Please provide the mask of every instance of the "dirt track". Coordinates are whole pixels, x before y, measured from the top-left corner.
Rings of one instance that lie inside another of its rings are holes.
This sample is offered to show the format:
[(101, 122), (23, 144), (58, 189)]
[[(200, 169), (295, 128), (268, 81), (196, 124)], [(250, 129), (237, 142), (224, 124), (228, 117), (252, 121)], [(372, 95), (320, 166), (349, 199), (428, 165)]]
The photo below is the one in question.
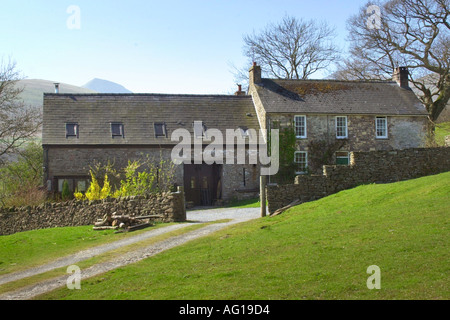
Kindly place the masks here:
[[(0, 285), (49, 271), (55, 269), (72, 265), (100, 254), (128, 245), (195, 224), (226, 219), (232, 219), (229, 222), (212, 224), (193, 231), (158, 242), (143, 248), (131, 251), (126, 254), (107, 262), (94, 265), (87, 269), (81, 270), (81, 286), (83, 280), (129, 264), (134, 263), (197, 238), (202, 237), (234, 224), (253, 219), (258, 218), (260, 213), (259, 208), (247, 208), (245, 209), (208, 209), (188, 211), (187, 215), (188, 223), (179, 224), (153, 230), (132, 237), (82, 251), (76, 254), (64, 257), (48, 264), (20, 272), (0, 277)], [(65, 275), (60, 277), (48, 280), (11, 292), (0, 295), (0, 300), (20, 300), (31, 299), (39, 295), (53, 290), (65, 286), (69, 275)]]

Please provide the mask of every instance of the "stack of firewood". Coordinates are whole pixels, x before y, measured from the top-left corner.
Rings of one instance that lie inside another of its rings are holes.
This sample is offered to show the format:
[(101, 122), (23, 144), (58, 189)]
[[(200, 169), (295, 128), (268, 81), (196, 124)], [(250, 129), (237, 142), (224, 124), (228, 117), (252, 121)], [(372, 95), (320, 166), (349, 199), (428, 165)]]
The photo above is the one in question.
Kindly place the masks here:
[(132, 217), (128, 215), (117, 215), (115, 211), (113, 214), (109, 213), (104, 215), (103, 219), (99, 219), (94, 225), (94, 230), (116, 230), (120, 229), (123, 231), (133, 231), (145, 228), (154, 224), (151, 221), (152, 218), (159, 218), (162, 216), (156, 215), (144, 216), (136, 217)]

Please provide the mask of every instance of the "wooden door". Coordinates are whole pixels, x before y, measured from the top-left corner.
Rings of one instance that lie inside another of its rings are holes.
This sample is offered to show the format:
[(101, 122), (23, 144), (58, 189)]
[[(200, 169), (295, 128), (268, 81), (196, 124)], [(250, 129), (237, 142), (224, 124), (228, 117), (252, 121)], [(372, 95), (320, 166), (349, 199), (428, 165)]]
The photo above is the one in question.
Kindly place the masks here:
[(211, 206), (216, 200), (221, 198), (220, 193), (221, 193), (220, 186), (221, 166), (215, 164), (211, 165), (203, 164), (189, 164), (184, 166), (184, 186), (186, 201), (192, 201), (195, 206)]

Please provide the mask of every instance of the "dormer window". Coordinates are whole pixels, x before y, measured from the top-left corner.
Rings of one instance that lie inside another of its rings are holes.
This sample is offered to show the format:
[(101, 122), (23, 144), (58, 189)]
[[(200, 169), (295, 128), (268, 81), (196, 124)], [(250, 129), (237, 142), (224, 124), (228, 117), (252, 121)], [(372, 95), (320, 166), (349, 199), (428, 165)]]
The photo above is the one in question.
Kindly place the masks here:
[(111, 130), (112, 138), (117, 138), (122, 137), (123, 139), (124, 135), (124, 127), (122, 123), (111, 123)]
[(73, 137), (78, 138), (78, 124), (76, 123), (66, 123), (66, 138)]
[(241, 133), (242, 138), (247, 139), (250, 137), (250, 133), (248, 128), (246, 127), (239, 127), (239, 129)]
[(156, 138), (161, 137), (167, 137), (166, 123), (154, 123), (155, 136)]

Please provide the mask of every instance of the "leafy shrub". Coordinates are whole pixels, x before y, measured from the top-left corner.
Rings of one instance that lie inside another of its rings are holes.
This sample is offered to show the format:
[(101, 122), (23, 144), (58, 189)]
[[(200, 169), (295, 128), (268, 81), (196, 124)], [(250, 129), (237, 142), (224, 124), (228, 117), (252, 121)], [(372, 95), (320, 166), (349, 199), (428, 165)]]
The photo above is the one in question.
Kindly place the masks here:
[[(90, 185), (88, 189), (85, 194), (85, 197), (89, 200), (100, 200), (108, 198), (111, 194), (111, 189), (107, 175), (105, 175), (103, 186), (104, 187), (100, 187), (98, 181), (92, 171), (90, 171), (91, 179), (92, 180)], [(79, 193), (76, 197), (80, 197)]]
[(70, 194), (69, 185), (67, 180), (63, 180), (62, 192), (61, 196), (63, 201), (69, 200), (71, 196)]
[[(172, 191), (173, 187), (176, 166), (172, 161), (163, 159), (160, 153), (160, 159), (157, 161), (148, 157), (144, 160), (128, 161), (128, 165), (123, 169), (121, 174), (117, 173), (110, 163), (104, 166), (98, 163), (90, 169), (91, 183), (84, 196), (81, 192), (74, 192), (75, 198), (79, 200), (85, 199), (92, 200), (99, 200), (111, 197), (115, 198), (127, 196), (143, 195), (156, 192), (165, 192)], [(110, 180), (110, 175), (112, 178), (112, 184)], [(104, 174), (101, 178), (99, 174)], [(103, 176), (103, 181), (99, 181)]]
[(78, 191), (74, 193), (74, 195), (75, 199), (79, 200), (83, 200), (85, 197), (83, 193), (82, 192), (78, 192)]
[(138, 161), (129, 161), (127, 166), (124, 170), (126, 178), (120, 181), (120, 187), (114, 192), (113, 197), (137, 195), (144, 195), (150, 193), (172, 191), (176, 167), (172, 161), (163, 159), (161, 155), (158, 162), (154, 159), (149, 159)]
[(16, 153), (17, 160), (0, 162), (0, 207), (31, 205), (38, 205), (45, 202), (46, 198), (46, 191), (39, 188), (42, 184), (43, 174), (43, 150), (41, 145), (35, 142), (31, 142), (27, 144)]

